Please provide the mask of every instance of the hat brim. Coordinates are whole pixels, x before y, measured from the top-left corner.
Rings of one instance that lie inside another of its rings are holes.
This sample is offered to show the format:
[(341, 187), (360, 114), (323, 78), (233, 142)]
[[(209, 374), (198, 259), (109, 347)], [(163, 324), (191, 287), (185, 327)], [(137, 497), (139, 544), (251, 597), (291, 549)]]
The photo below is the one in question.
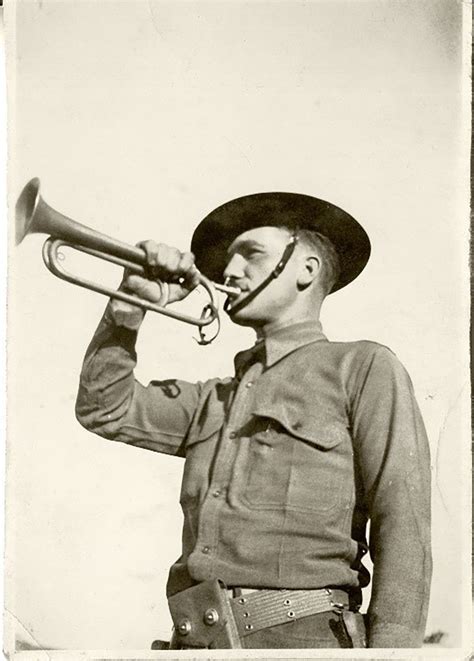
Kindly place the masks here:
[(249, 195), (237, 198), (218, 207), (204, 218), (195, 230), (192, 240), (191, 249), (195, 256), (198, 269), (211, 280), (222, 281), (222, 276), (227, 260), (227, 250), (236, 237), (251, 229), (264, 226), (270, 226), (307, 229), (321, 233), (331, 241), (339, 256), (341, 270), (339, 278), (332, 288), (331, 293), (345, 286), (355, 279), (365, 267), (370, 256), (370, 241), (364, 229), (351, 215), (329, 202), (307, 195), (283, 192), (269, 192)]

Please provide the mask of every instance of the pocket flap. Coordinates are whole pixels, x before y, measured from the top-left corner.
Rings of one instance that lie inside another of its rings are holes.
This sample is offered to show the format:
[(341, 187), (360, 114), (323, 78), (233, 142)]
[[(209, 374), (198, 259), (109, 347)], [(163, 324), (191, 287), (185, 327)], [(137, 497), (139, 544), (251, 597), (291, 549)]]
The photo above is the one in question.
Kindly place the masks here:
[(311, 416), (307, 415), (303, 416), (301, 412), (292, 411), (290, 407), (286, 406), (272, 407), (258, 408), (254, 413), (255, 416), (269, 419), (276, 421), (288, 433), (295, 437), (319, 447), (323, 449), (330, 449), (336, 446), (343, 441), (350, 438), (348, 430), (342, 421), (333, 420), (329, 421)]

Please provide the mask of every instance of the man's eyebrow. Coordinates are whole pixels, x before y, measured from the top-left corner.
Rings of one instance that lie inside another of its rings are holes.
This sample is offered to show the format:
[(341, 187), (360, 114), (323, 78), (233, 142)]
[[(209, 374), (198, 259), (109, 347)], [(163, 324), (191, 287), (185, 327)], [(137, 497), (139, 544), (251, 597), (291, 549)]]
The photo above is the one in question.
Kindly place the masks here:
[(227, 251), (228, 256), (229, 255), (234, 253), (238, 250), (253, 248), (259, 248), (264, 249), (265, 245), (254, 239), (244, 239), (240, 240), (237, 240), (231, 244)]

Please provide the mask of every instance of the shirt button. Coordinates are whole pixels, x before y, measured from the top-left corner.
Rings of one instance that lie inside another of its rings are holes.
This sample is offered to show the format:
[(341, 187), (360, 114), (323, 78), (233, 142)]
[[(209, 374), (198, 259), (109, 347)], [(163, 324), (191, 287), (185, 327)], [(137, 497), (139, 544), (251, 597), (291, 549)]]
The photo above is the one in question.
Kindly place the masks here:
[(204, 546), (202, 549), (202, 553), (205, 554), (209, 554), (210, 552), (210, 548), (208, 546)]
[(216, 489), (216, 491), (215, 489), (212, 495), (216, 498), (220, 496), (221, 495), (221, 491), (220, 489)]
[(228, 435), (230, 439), (235, 439), (237, 435), (235, 431), (230, 431)]
[(253, 386), (253, 382), (251, 381), (246, 384), (246, 388), (251, 388)]

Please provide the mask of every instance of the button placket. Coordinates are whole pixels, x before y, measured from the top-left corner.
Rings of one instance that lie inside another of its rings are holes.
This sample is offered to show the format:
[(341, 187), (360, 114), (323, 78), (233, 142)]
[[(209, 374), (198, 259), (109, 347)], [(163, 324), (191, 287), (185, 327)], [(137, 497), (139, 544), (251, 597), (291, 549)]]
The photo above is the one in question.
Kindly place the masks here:
[[(242, 488), (242, 466), (248, 452), (249, 442), (248, 433), (244, 433), (239, 438), (239, 430), (244, 428), (250, 420), (257, 391), (255, 387), (258, 379), (263, 371), (262, 363), (253, 363), (243, 376), (240, 382), (233, 405), (231, 409), (228, 421), (228, 435), (231, 441), (229, 444), (232, 449), (231, 458), (228, 465), (227, 482), (227, 500), (235, 505), (239, 498), (239, 494)], [(249, 382), (253, 387), (248, 388)]]
[[(241, 381), (238, 386), (231, 406), (227, 422), (221, 433), (221, 438), (218, 444), (215, 464), (213, 473), (206, 498), (202, 504), (199, 530), (195, 548), (200, 548), (202, 560), (207, 556), (211, 556), (213, 551), (217, 546), (217, 534), (220, 509), (225, 505), (226, 499), (223, 497), (232, 478), (232, 470), (239, 445), (237, 431), (247, 419), (250, 408), (250, 396), (251, 388), (247, 388), (247, 383)], [(248, 371), (247, 376), (253, 375), (249, 382), (254, 384), (257, 373), (261, 366), (252, 365)]]

